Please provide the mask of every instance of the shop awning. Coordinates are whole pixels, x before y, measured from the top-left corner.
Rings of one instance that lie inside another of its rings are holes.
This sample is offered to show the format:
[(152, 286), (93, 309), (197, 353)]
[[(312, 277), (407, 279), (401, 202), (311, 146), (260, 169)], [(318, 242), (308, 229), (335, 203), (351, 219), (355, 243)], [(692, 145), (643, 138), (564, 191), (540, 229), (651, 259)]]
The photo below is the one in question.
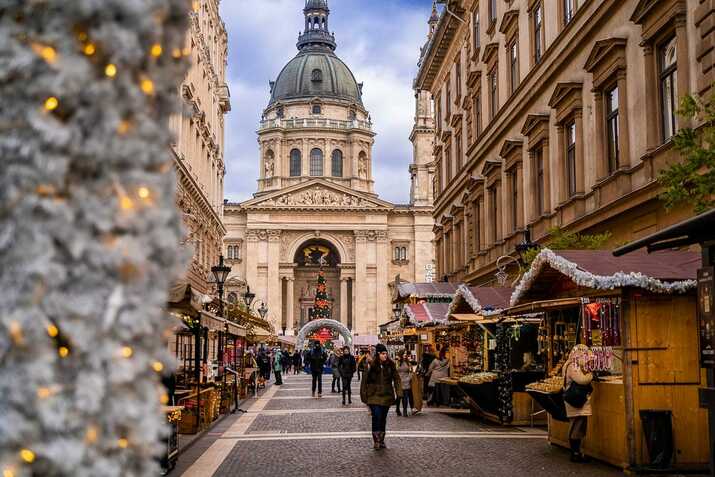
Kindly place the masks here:
[(451, 313), (450, 318), (460, 321), (480, 321), (484, 320), (482, 315), (472, 314), (452, 314)]
[(504, 310), (503, 314), (508, 315), (520, 315), (526, 313), (532, 313), (557, 310), (574, 307), (580, 305), (580, 298), (567, 298), (563, 299), (545, 300), (527, 303), (509, 308)]
[(449, 307), (449, 314), (460, 313), (469, 313), (467, 312), (480, 313), (483, 311), (497, 312), (509, 306), (509, 301), (513, 292), (513, 288), (503, 287), (469, 287), (464, 284), (460, 284)]
[(453, 283), (439, 282), (434, 282), (430, 283), (400, 283), (397, 287), (397, 296), (398, 300), (405, 300), (409, 298), (418, 299), (449, 299), (453, 297), (457, 289), (458, 285)]

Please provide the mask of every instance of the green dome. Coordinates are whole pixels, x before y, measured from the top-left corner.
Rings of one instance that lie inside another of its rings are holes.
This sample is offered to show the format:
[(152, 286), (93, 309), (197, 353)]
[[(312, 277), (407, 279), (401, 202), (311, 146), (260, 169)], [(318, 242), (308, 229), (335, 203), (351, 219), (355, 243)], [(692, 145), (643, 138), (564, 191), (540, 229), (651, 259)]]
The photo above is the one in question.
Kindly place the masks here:
[(296, 99), (306, 99), (317, 97), (328, 99), (339, 99), (357, 103), (362, 105), (361, 89), (347, 65), (334, 54), (326, 49), (314, 51), (306, 48), (302, 51), (284, 67), (272, 87), (272, 92), (270, 104), (283, 100)]

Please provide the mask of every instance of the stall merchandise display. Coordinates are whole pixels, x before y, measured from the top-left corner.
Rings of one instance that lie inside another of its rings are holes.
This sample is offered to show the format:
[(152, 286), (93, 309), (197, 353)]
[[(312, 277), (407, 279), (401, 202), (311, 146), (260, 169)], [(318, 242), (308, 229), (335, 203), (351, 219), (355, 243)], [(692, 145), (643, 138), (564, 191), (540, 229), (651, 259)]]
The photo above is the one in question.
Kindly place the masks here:
[(498, 399), (498, 412), (500, 420), (507, 423), (513, 419), (513, 387), (511, 371), (511, 327), (501, 324), (497, 326), (496, 339), (497, 343), (496, 356), (496, 370), (499, 374), (497, 397)]
[(547, 393), (557, 393), (562, 391), (563, 385), (563, 378), (560, 376), (552, 376), (538, 382), (532, 383), (526, 386), (527, 391), (535, 391)]
[(459, 380), (460, 383), (469, 384), (481, 384), (496, 381), (499, 377), (498, 373), (488, 372), (478, 372), (480, 373), (475, 373), (464, 376), (462, 376)]
[(589, 346), (620, 346), (621, 342), (620, 321), (620, 315), (621, 303), (620, 298), (582, 298), (580, 311), (581, 319), (581, 342)]
[(451, 343), (450, 350), (452, 354), (452, 376), (458, 377), (480, 372), (484, 369), (484, 347), (483, 332), (475, 330), (474, 326), (469, 327), (453, 332), (451, 336)]

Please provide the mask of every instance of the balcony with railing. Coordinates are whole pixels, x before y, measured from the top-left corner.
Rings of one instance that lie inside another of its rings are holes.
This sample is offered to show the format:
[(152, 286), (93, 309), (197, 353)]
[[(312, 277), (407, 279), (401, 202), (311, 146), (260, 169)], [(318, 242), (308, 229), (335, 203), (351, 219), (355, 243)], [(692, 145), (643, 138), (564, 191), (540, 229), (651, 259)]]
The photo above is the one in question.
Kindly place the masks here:
[(271, 129), (323, 129), (346, 130), (356, 129), (368, 131), (372, 132), (372, 125), (370, 121), (356, 120), (339, 120), (323, 118), (295, 118), (291, 119), (271, 119), (260, 121), (259, 131)]

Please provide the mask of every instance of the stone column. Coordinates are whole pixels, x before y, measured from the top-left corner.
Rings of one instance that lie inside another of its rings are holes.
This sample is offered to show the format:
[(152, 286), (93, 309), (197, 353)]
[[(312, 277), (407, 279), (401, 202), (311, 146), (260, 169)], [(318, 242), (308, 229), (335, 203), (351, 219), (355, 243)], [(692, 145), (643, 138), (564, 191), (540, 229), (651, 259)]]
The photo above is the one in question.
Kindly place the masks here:
[(282, 285), (279, 273), (280, 255), (280, 230), (268, 230), (268, 271), (266, 296), (269, 315), (275, 317), (274, 323), (277, 332), (281, 328), (282, 320)]
[(348, 327), (348, 278), (341, 275), (340, 282), (340, 321), (344, 326)]
[(286, 311), (287, 315), (286, 319), (287, 327), (286, 334), (290, 336), (295, 334), (294, 311), (294, 291), (295, 281), (294, 277), (286, 277)]
[(576, 192), (583, 194), (585, 191), (585, 168), (584, 145), (585, 137), (583, 127), (583, 112), (580, 108), (574, 111), (574, 116), (576, 128)]
[[(547, 139), (542, 142), (542, 156), (544, 180), (544, 209), (546, 213), (551, 213), (553, 201), (552, 198), (553, 197), (551, 189), (551, 158), (549, 142)], [(538, 213), (536, 219), (538, 220), (540, 213)]]
[(369, 332), (378, 334), (377, 326), (390, 320), (390, 298), (388, 285), (389, 277), (390, 252), (387, 231), (378, 231), (376, 239), (377, 252), (376, 255), (377, 274), (376, 278), (377, 282), (376, 287), (377, 291), (376, 304), (376, 321), (374, 329)]
[(354, 327), (357, 332), (361, 334), (365, 334), (367, 330), (366, 317), (364, 312), (366, 308), (367, 288), (367, 272), (366, 267), (367, 245), (367, 235), (365, 231), (358, 229), (355, 233), (355, 284), (354, 282), (355, 296), (353, 306)]
[(253, 292), (256, 293), (258, 287), (257, 278), (258, 243), (259, 245), (258, 231), (250, 229), (246, 231), (246, 245), (245, 254), (246, 272), (245, 274), (247, 285), (252, 288)]

